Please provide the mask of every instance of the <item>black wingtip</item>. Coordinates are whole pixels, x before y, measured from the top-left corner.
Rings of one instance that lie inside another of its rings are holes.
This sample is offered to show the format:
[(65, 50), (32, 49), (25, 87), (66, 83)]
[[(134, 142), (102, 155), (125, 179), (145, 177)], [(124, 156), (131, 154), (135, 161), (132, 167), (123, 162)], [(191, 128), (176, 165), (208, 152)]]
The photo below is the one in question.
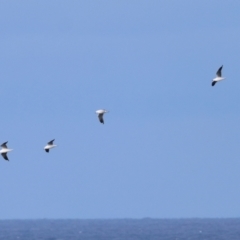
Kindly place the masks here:
[(216, 83), (216, 81), (213, 81), (212, 84), (213, 87)]
[(48, 142), (48, 144), (51, 144), (49, 145), (54, 144), (52, 143), (56, 140), (54, 139)]
[(46, 152), (49, 152), (49, 149), (45, 149)]
[(9, 161), (9, 160), (6, 153), (3, 153), (1, 154), (3, 158), (7, 161)]
[(7, 141), (3, 143), (2, 142), (1, 146), (7, 146), (5, 145), (9, 142)]

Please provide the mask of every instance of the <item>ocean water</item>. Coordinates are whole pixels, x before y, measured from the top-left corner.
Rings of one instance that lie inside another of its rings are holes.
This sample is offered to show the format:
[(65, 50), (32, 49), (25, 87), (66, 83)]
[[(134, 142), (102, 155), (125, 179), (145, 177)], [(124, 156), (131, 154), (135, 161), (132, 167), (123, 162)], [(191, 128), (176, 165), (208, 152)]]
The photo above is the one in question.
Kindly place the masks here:
[(240, 219), (154, 219), (147, 218), (143, 219), (129, 219), (107, 220), (0, 220), (0, 240), (13, 240), (17, 239), (26, 240), (99, 240), (240, 240)]

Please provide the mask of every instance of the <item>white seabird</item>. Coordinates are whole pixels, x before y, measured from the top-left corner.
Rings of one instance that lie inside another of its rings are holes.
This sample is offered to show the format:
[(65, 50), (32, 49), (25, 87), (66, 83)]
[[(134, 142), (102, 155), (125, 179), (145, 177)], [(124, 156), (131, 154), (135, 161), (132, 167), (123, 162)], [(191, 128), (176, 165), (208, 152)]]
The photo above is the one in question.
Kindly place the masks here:
[(103, 117), (104, 113), (110, 112), (104, 109), (99, 109), (101, 110), (97, 110), (96, 112), (98, 115), (98, 116), (100, 123), (104, 124), (104, 120)]
[(222, 73), (221, 73), (223, 66), (223, 64), (218, 70), (216, 74), (216, 76), (212, 81), (212, 86), (214, 86), (217, 82), (222, 80), (226, 78), (222, 77)]
[(1, 154), (5, 160), (9, 161), (8, 156), (7, 158), (7, 153), (13, 150), (14, 149), (10, 149), (7, 147), (7, 143), (9, 142), (5, 142), (1, 145), (2, 149), (0, 151)]
[(49, 141), (45, 147), (44, 148), (46, 152), (49, 152), (50, 149), (55, 147), (58, 145), (54, 145), (53, 142), (55, 139), (54, 139), (50, 141)]

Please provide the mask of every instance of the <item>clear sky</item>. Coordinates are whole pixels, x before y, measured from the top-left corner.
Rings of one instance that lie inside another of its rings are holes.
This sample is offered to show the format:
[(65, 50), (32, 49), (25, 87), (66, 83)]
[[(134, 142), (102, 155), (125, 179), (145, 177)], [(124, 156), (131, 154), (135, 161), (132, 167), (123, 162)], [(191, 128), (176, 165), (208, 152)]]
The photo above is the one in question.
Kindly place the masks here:
[[(0, 219), (25, 218), (138, 218), (146, 217), (167, 218), (202, 217), (240, 217), (240, 32), (240, 1), (204, 0), (200, 1), (184, 0), (163, 1), (159, 0), (83, 1), (75, 0), (8, 1), (0, 1), (0, 19), (1, 119), (0, 144), (8, 140), (8, 147), (15, 149), (8, 154), (10, 162), (0, 158)], [(222, 63), (225, 80), (212, 87), (211, 82)], [(111, 112), (105, 114), (105, 125), (100, 124), (94, 111), (103, 107)], [(47, 154), (42, 148), (53, 138), (58, 146)]]

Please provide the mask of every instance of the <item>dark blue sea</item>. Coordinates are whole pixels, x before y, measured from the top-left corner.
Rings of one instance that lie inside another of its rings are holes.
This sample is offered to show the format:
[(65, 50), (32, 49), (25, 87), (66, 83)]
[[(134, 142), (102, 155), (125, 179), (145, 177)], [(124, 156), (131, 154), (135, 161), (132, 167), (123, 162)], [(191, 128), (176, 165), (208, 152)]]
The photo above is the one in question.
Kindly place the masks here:
[(144, 219), (129, 219), (107, 220), (0, 220), (0, 239), (7, 240), (79, 240), (160, 240), (240, 240), (240, 219), (154, 219), (146, 218)]

